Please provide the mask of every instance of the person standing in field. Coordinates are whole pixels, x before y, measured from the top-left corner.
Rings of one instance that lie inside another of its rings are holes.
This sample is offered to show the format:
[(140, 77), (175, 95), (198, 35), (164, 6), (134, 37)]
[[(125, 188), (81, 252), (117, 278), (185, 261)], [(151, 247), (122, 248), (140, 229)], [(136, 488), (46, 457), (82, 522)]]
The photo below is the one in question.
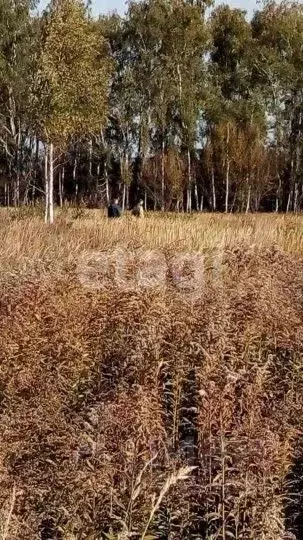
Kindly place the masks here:
[(132, 211), (132, 215), (138, 218), (144, 218), (143, 201), (144, 200), (140, 200), (138, 204), (134, 207)]
[(108, 218), (120, 218), (122, 214), (122, 210), (120, 206), (119, 207), (119, 203), (118, 199), (114, 199), (112, 203), (109, 205), (108, 210)]

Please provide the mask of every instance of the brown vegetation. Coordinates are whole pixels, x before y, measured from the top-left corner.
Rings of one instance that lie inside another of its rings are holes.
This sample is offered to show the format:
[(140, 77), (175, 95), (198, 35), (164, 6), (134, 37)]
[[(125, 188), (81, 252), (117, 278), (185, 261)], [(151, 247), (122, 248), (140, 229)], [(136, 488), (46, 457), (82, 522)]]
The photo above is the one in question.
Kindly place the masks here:
[[(303, 278), (303, 223), (301, 217), (261, 216), (149, 216), (141, 224), (127, 216), (112, 224), (93, 211), (82, 215), (60, 214), (54, 227), (45, 227), (39, 217), (1, 212), (0, 387), (1, 539), (13, 539), (166, 539), (263, 539), (302, 538), (302, 516), (299, 499), (302, 470), (302, 426)], [(192, 305), (172, 291), (126, 293), (114, 289), (94, 291), (80, 286), (76, 270), (78, 256), (85, 251), (110, 248), (116, 245), (204, 252), (206, 261), (205, 284), (202, 297)], [(220, 266), (214, 262), (219, 248)]]

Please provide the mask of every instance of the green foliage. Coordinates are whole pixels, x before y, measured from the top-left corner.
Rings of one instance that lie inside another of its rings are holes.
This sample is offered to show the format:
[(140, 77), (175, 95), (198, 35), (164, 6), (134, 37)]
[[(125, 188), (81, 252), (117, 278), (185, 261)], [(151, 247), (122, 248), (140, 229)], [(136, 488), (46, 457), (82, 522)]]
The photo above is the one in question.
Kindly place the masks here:
[[(0, 197), (9, 205), (38, 199), (44, 192), (43, 143), (47, 143), (55, 162), (55, 171), (48, 171), (54, 182), (56, 196), (58, 186), (60, 205), (66, 195), (70, 201), (84, 197), (91, 204), (105, 204), (113, 194), (119, 194), (127, 206), (143, 197), (150, 208), (172, 208), (178, 192), (178, 208), (238, 210), (246, 205), (249, 210), (297, 210), (303, 207), (303, 52), (303, 9), (301, 3), (268, 1), (249, 22), (244, 11), (225, 5), (216, 6), (207, 17), (207, 8), (214, 6), (211, 1), (177, 0), (154, 0), (130, 1), (125, 17), (116, 14), (93, 18), (87, 5), (82, 0), (53, 0), (41, 15), (34, 15), (32, 0), (0, 0)], [(235, 133), (234, 141), (230, 140), (229, 132)], [(175, 155), (173, 168), (169, 156)], [(248, 157), (243, 165), (243, 153)]]
[(1, 0), (0, 5), (0, 83), (3, 90), (9, 86), (13, 88), (14, 95), (18, 94), (23, 97), (31, 74), (31, 64), (34, 40), (34, 25), (35, 21), (30, 16), (35, 3), (31, 0)]
[(41, 49), (40, 66), (38, 78), (38, 93), (37, 97), (42, 106), (38, 120), (40, 125), (43, 138), (60, 143), (67, 140), (71, 136), (80, 136), (98, 131), (105, 120), (107, 109), (107, 97), (110, 63), (104, 49), (102, 38), (96, 31), (94, 24), (88, 18), (84, 4), (77, 0), (63, 0), (59, 2), (54, 0), (51, 4), (42, 21)]

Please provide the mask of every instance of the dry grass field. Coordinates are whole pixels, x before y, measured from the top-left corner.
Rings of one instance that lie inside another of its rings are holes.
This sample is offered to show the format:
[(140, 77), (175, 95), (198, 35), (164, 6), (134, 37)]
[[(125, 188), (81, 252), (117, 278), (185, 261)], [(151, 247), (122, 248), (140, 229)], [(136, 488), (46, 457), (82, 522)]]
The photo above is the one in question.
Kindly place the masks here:
[[(299, 216), (265, 215), (230, 216), (216, 215), (149, 215), (142, 222), (128, 216), (110, 223), (101, 212), (72, 210), (58, 212), (55, 225), (46, 226), (38, 212), (1, 210), (0, 215), (0, 540), (102, 540), (134, 539), (282, 540), (303, 538), (302, 490), (303, 462), (303, 218)], [(200, 297), (190, 301), (171, 286), (163, 289), (123, 290), (113, 284), (94, 290), (79, 280), (79, 262), (87, 252), (112, 251), (118, 247), (133, 251), (156, 250), (170, 257), (177, 253), (199, 252), (205, 257)]]

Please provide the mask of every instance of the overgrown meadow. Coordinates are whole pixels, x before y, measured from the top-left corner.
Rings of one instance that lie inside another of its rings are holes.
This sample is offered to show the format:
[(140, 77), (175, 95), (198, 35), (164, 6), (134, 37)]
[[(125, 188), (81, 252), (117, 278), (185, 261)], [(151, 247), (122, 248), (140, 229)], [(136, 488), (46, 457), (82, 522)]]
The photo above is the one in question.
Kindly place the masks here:
[[(0, 214), (0, 402), (1, 540), (31, 540), (206, 539), (270, 540), (301, 539), (303, 535), (302, 496), (303, 446), (302, 432), (303, 272), (303, 218), (299, 215), (149, 215), (141, 223), (127, 215), (112, 224), (101, 211), (75, 210), (58, 211), (54, 226), (46, 226), (37, 210), (2, 210)], [(107, 286), (92, 288), (80, 279), (84, 254), (112, 251), (118, 247), (130, 252), (158, 249), (168, 258), (181, 253), (201, 253), (204, 258), (201, 294), (190, 300), (168, 281), (166, 287), (123, 289), (107, 276)]]

